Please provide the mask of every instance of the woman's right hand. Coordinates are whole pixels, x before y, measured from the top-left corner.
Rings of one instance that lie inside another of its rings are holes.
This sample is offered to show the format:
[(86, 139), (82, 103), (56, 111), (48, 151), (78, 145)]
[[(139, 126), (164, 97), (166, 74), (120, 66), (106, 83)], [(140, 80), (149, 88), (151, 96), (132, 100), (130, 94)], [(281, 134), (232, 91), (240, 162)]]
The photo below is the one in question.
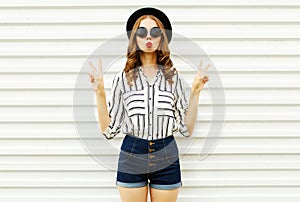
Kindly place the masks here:
[(92, 71), (90, 74), (88, 71), (88, 73), (90, 77), (90, 81), (93, 87), (93, 89), (95, 92), (98, 91), (104, 91), (103, 73), (102, 68), (102, 62), (100, 57), (99, 60), (98, 68), (97, 69), (91, 61), (89, 61), (89, 63), (92, 69)]

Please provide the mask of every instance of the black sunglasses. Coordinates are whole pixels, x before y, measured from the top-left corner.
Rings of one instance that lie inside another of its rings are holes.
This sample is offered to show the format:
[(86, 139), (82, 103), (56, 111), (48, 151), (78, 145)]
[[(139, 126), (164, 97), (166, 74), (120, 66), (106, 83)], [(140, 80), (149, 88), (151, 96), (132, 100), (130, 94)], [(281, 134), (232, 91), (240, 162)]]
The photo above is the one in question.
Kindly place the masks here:
[[(148, 30), (144, 27), (139, 27), (136, 31), (136, 35), (140, 37), (141, 38), (145, 38), (147, 36), (148, 32)], [(151, 27), (150, 33), (151, 37), (156, 38), (161, 36), (162, 32), (160, 28), (158, 27), (153, 27), (152, 29)]]

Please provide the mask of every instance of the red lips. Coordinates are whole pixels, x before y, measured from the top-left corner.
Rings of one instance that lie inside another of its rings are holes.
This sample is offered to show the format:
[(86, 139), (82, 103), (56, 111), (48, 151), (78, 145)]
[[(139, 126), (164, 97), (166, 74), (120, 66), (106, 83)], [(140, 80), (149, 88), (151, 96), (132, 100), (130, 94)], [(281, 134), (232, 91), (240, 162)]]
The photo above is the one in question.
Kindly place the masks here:
[(147, 42), (146, 45), (149, 49), (150, 48), (152, 47), (152, 43), (151, 42)]

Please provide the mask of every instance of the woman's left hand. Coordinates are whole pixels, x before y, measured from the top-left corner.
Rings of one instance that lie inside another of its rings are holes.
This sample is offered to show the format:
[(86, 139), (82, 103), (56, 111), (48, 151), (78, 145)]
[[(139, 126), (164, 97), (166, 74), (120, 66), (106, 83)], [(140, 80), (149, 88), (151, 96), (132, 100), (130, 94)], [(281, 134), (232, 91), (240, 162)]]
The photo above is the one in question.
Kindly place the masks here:
[(196, 73), (192, 88), (193, 91), (194, 89), (194, 92), (199, 93), (203, 88), (205, 84), (209, 79), (209, 78), (206, 74), (206, 72), (210, 66), (212, 64), (208, 64), (205, 68), (202, 68), (203, 60), (201, 59), (200, 63), (197, 70), (197, 73)]

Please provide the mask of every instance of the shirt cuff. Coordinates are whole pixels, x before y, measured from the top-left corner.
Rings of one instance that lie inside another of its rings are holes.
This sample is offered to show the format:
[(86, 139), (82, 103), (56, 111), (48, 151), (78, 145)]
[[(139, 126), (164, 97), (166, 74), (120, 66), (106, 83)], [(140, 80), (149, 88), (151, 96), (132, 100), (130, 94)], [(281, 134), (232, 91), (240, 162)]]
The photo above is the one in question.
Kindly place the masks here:
[(185, 137), (190, 137), (190, 135), (187, 127), (186, 124), (182, 124), (182, 122), (179, 127), (179, 133)]
[(105, 131), (102, 133), (105, 137), (105, 138), (109, 140), (114, 138), (116, 135), (120, 133), (120, 129), (121, 128), (117, 129), (114, 130), (109, 127), (107, 127)]

